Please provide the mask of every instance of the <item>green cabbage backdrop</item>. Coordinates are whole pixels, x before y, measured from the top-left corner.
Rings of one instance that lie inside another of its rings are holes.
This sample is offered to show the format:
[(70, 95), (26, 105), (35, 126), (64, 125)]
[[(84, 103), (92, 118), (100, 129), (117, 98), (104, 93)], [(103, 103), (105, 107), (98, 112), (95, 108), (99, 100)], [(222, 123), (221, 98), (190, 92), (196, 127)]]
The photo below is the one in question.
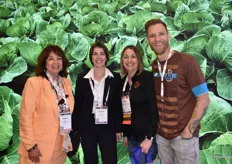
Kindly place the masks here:
[[(145, 37), (144, 25), (146, 21), (152, 18), (160, 18), (168, 25), (168, 29), (172, 37), (170, 43), (173, 49), (193, 55), (198, 61), (205, 76), (210, 92), (210, 97), (211, 101), (206, 114), (201, 123), (200, 140), (200, 164), (232, 164), (232, 101), (232, 35), (231, 31), (232, 19), (232, 0), (226, 0), (109, 0), (0, 0), (0, 119), (0, 164), (17, 164), (18, 160), (17, 149), (20, 141), (18, 124), (22, 89), (27, 78), (34, 75), (33, 72), (37, 61), (37, 57), (42, 49), (48, 44), (52, 43), (60, 46), (66, 53), (71, 63), (69, 70), (69, 75), (73, 84), (73, 90), (78, 73), (92, 66), (88, 58), (88, 51), (91, 44), (97, 40), (105, 42), (110, 52), (111, 56), (107, 66), (118, 73), (120, 54), (123, 48), (128, 45), (135, 45), (139, 47), (143, 53), (143, 62), (146, 70), (151, 70), (151, 63), (156, 57), (147, 44)], [(127, 152), (121, 141), (118, 145), (118, 150), (119, 164), (123, 164), (130, 163)], [(75, 157), (71, 159), (67, 159), (66, 164), (77, 163), (83, 164), (83, 153), (80, 147)]]

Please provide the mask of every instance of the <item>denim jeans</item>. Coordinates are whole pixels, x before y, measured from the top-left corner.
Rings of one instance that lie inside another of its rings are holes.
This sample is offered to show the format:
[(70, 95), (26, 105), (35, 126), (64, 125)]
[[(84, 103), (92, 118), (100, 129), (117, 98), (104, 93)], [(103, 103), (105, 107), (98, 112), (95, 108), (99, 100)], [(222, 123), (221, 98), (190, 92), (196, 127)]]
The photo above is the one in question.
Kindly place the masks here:
[[(128, 149), (130, 157), (132, 164), (144, 164), (148, 163), (146, 162), (148, 157), (147, 155), (141, 152), (140, 154), (139, 161), (135, 162), (133, 162), (132, 158), (138, 154), (135, 154), (134, 150), (140, 148), (140, 144), (142, 143), (144, 139), (138, 139), (135, 137), (131, 137), (129, 138), (128, 139)], [(157, 153), (158, 149), (157, 151), (157, 145), (155, 137), (154, 137), (153, 141), (148, 153), (151, 156), (149, 156), (152, 160), (153, 161), (155, 160), (158, 152)]]

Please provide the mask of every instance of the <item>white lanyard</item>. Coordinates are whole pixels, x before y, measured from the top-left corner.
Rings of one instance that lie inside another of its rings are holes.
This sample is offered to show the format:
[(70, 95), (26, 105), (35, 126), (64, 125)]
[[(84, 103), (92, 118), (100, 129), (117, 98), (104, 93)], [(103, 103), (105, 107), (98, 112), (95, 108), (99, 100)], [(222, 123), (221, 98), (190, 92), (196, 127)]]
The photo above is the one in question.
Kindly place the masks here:
[[(126, 87), (128, 80), (128, 74), (124, 83), (123, 90), (121, 91), (125, 92)], [(130, 85), (129, 92), (131, 90), (131, 86)]]
[[(97, 98), (96, 93), (96, 91), (94, 87), (93, 86), (91, 78), (89, 78), (89, 81), (91, 88), (94, 98)], [(107, 94), (105, 101), (106, 102), (107, 102), (109, 94), (110, 88), (110, 86), (109, 86)], [(104, 92), (102, 93), (104, 94)], [(105, 95), (103, 95), (103, 96), (104, 96)], [(97, 101), (98, 101), (98, 100), (97, 99)], [(104, 104), (103, 103), (103, 105), (104, 105)]]
[[(130, 115), (132, 113), (131, 108), (129, 96), (126, 96), (125, 92), (126, 86), (128, 82), (128, 74), (124, 83), (123, 90), (123, 95), (121, 101), (122, 99), (122, 105), (124, 117), (126, 117), (126, 114), (128, 118), (128, 113)], [(131, 87), (130, 85), (129, 91), (130, 93)]]
[(158, 67), (161, 78), (161, 94), (160, 92), (161, 98), (162, 103), (164, 100), (163, 98), (164, 94), (164, 88), (163, 81), (167, 66), (167, 62), (170, 57), (172, 53), (172, 49), (170, 49), (170, 51), (168, 55), (168, 57), (165, 62), (163, 68), (163, 73), (161, 69), (161, 65), (158, 59), (157, 61)]

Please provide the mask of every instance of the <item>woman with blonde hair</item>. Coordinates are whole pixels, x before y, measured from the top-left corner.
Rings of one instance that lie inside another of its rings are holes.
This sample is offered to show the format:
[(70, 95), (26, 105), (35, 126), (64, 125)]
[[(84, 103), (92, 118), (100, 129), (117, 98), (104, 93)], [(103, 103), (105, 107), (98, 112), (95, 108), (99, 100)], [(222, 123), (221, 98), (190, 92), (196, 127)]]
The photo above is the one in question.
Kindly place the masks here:
[(156, 130), (158, 121), (158, 114), (156, 102), (156, 97), (154, 83), (153, 74), (150, 72), (144, 70), (141, 56), (139, 50), (136, 46), (131, 45), (124, 48), (121, 55), (120, 68), (121, 69), (122, 81), (121, 85), (122, 91), (123, 120), (123, 134), (124, 138), (123, 140), (124, 146), (128, 148), (129, 153), (132, 164), (139, 163), (139, 164), (152, 163), (157, 155), (157, 147), (155, 139)]

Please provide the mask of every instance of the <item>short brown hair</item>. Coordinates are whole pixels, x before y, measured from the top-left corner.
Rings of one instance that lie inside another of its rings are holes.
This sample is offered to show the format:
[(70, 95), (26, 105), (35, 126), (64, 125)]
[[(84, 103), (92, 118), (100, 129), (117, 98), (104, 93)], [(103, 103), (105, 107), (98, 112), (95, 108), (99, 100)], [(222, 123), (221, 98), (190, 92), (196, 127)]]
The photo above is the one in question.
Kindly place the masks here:
[(150, 26), (158, 24), (162, 24), (165, 28), (168, 33), (167, 25), (161, 20), (159, 19), (152, 19), (148, 21), (147, 21), (145, 25), (145, 30), (147, 35), (148, 31), (148, 30)]
[(139, 67), (138, 65), (138, 69), (139, 73), (138, 74), (142, 73), (144, 69), (144, 66), (142, 62), (142, 57), (140, 51), (137, 47), (133, 45), (128, 45), (130, 46), (126, 46), (123, 50), (121, 54), (120, 62), (120, 66), (121, 74), (122, 77), (126, 75), (127, 73), (126, 69), (124, 67), (122, 62), (124, 53), (127, 49), (130, 49), (134, 51), (138, 61)]
[(66, 57), (64, 52), (59, 46), (55, 45), (47, 45), (42, 51), (39, 56), (38, 58), (38, 62), (36, 68), (35, 67), (35, 72), (36, 76), (39, 76), (46, 77), (46, 72), (45, 74), (46, 66), (46, 61), (50, 53), (50, 52), (54, 52), (54, 53), (62, 58), (63, 65), (63, 69), (59, 72), (59, 75), (62, 77), (67, 77), (68, 74), (67, 69), (69, 66), (70, 65), (68, 59)]
[(106, 56), (107, 61), (106, 61), (105, 65), (106, 65), (108, 60), (109, 60), (109, 53), (108, 49), (105, 45), (104, 43), (100, 42), (96, 42), (92, 44), (89, 52), (89, 58), (92, 64), (93, 64), (92, 60), (92, 56), (95, 48), (98, 47), (98, 48), (102, 48)]

